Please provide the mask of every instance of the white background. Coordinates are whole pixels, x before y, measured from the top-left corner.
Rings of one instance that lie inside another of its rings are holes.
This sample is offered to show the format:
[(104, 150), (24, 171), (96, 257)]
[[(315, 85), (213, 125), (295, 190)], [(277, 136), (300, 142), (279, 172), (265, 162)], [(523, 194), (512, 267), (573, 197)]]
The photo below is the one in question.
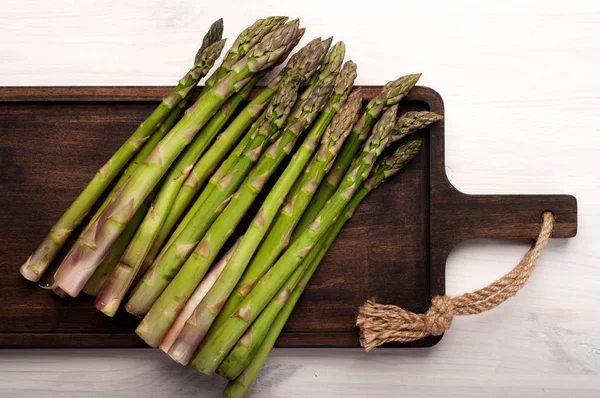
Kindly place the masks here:
[[(259, 17), (275, 14), (296, 15), (307, 29), (305, 40), (333, 35), (347, 44), (347, 57), (359, 64), (358, 84), (382, 84), (405, 73), (423, 72), (421, 84), (435, 88), (445, 98), (448, 178), (460, 189), (469, 193), (563, 193), (576, 195), (579, 205), (579, 234), (574, 240), (550, 242), (528, 284), (515, 298), (487, 314), (457, 319), (440, 344), (432, 349), (380, 350), (365, 355), (361, 350), (275, 350), (254, 389), (255, 397), (503, 396), (600, 397), (600, 251), (598, 244), (600, 213), (600, 4), (596, 1), (440, 1), (336, 2), (308, 0), (287, 3), (273, 0), (240, 1), (166, 0), (0, 0), (0, 85), (172, 85), (186, 71), (208, 24), (222, 15), (230, 43), (240, 30)], [(219, 379), (205, 377), (179, 366), (158, 352), (149, 350), (0, 350), (0, 397), (217, 397), (225, 383)], [(447, 293), (457, 294), (480, 287), (509, 270), (526, 250), (527, 242), (483, 241), (466, 244), (452, 252), (447, 267)]]

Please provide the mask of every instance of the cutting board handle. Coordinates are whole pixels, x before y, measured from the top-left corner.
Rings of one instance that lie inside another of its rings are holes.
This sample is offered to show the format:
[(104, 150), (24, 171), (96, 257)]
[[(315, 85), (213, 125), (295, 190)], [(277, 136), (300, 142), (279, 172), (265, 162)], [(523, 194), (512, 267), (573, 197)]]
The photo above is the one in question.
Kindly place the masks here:
[(459, 244), (468, 240), (483, 238), (532, 239), (537, 238), (542, 222), (542, 213), (547, 210), (551, 211), (556, 219), (551, 238), (569, 238), (577, 235), (577, 199), (570, 195), (471, 195), (460, 192), (447, 180), (432, 188), (431, 203), (431, 219), (434, 226), (430, 236), (430, 289), (431, 297), (445, 294), (445, 264), (450, 251)]
[[(569, 238), (577, 235), (577, 199), (570, 195), (479, 195), (465, 194), (454, 187), (447, 178), (445, 163), (444, 119), (431, 127), (430, 138), (430, 170), (431, 175), (430, 196), (430, 297), (445, 294), (445, 266), (448, 255), (455, 246), (465, 241), (480, 238), (537, 239), (542, 223), (542, 213), (547, 210), (551, 211), (556, 219), (551, 238)], [(442, 98), (431, 89), (428, 104), (432, 111), (443, 114), (444, 108)]]
[(511, 239), (534, 238), (538, 237), (543, 211), (552, 211), (556, 221), (552, 234), (552, 238), (567, 238), (574, 237), (577, 232), (577, 203), (576, 198), (570, 195), (469, 195), (455, 189), (452, 193), (445, 193), (455, 209), (454, 214), (448, 216), (446, 220), (446, 231), (452, 230), (453, 240), (456, 244), (466, 240), (481, 238), (504, 238)]

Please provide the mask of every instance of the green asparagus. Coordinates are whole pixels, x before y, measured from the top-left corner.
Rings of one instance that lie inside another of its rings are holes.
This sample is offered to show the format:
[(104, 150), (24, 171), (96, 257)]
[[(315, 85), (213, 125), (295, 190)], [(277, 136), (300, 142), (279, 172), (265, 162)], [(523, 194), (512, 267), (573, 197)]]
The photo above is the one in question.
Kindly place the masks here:
[(290, 237), (296, 223), (302, 214), (327, 171), (327, 167), (331, 165), (344, 141), (350, 132), (358, 117), (362, 101), (362, 92), (359, 88), (353, 92), (340, 112), (336, 115), (325, 134), (318, 150), (304, 174), (291, 191), (285, 204), (280, 210), (267, 236), (262, 242), (258, 250), (222, 309), (212, 326), (212, 331), (217, 330), (229, 317), (253, 287), (255, 283), (271, 266), (289, 243)]
[(313, 197), (309, 207), (303, 215), (296, 228), (292, 240), (306, 229), (311, 222), (315, 219), (317, 214), (325, 205), (337, 187), (341, 178), (349, 167), (352, 160), (366, 138), (372, 125), (387, 108), (396, 104), (410, 92), (420, 78), (420, 74), (414, 74), (402, 77), (386, 84), (380, 94), (374, 98), (369, 102), (363, 115), (355, 125), (352, 132), (348, 138), (325, 179)]
[[(37, 282), (61, 249), (72, 232), (81, 222), (101, 195), (123, 168), (160, 124), (197, 83), (206, 72), (204, 56), (196, 56), (195, 66), (180, 80), (178, 84), (171, 92), (102, 167), (98, 171), (91, 181), (60, 218), (40, 245), (20, 269), (21, 274), (30, 281)], [(222, 20), (218, 20), (211, 27), (198, 54), (205, 54), (208, 49), (204, 44), (211, 44), (207, 47), (213, 46), (220, 41), (222, 30)], [(200, 57), (202, 62), (197, 62)]]
[[(194, 167), (181, 188), (166, 219), (145, 259), (144, 264), (140, 272), (145, 272), (155, 260), (163, 245), (167, 248), (201, 206), (204, 199), (196, 201), (185, 217), (179, 224), (177, 230), (171, 235), (173, 229), (206, 180), (213, 172), (215, 168), (239, 138), (264, 109), (272, 97), (278, 86), (286, 76), (297, 75), (306, 80), (314, 73), (321, 62), (323, 54), (319, 39), (315, 39), (293, 56), (285, 69), (270, 82), (248, 105), (236, 118), (225, 131), (221, 133), (213, 145)], [(246, 135), (247, 139), (243, 139), (232, 153), (241, 153), (247, 144), (250, 136)], [(296, 41), (300, 40), (305, 30), (301, 28)], [(210, 189), (204, 189), (205, 197), (210, 193)], [(171, 238), (164, 244), (170, 234)], [(221, 171), (228, 171), (221, 167)]]
[(281, 291), (269, 304), (240, 340), (218, 369), (219, 373), (226, 377), (231, 379), (235, 377), (227, 386), (224, 393), (226, 397), (239, 398), (246, 396), (294, 308), (310, 279), (320, 264), (324, 256), (338, 235), (345, 224), (352, 216), (357, 207), (370, 192), (387, 179), (404, 167), (418, 152), (420, 145), (420, 141), (414, 141), (404, 146), (399, 148), (391, 155), (382, 160), (346, 206), (342, 215), (319, 241), (315, 247), (303, 262), (303, 275), (297, 285), (288, 296), (279, 312), (274, 314), (275, 309), (268, 311), (269, 307), (275, 307), (277, 298), (282, 301)]
[[(107, 207), (99, 218), (75, 245), (73, 249), (60, 266), (56, 274), (56, 280), (60, 288), (72, 296), (76, 296), (104, 257), (108, 249), (114, 242), (141, 203), (159, 181), (178, 155), (191, 141), (208, 120), (231, 95), (241, 89), (255, 73), (267, 68), (285, 52), (287, 46), (297, 35), (298, 21), (293, 21), (268, 34), (254, 49), (238, 62), (226, 76), (220, 80), (193, 105), (179, 122), (155, 148), (145, 161), (133, 174), (113, 202)], [(224, 42), (218, 42), (206, 49), (207, 54), (204, 69), (208, 71), (223, 47)]]
[[(245, 234), (238, 249), (215, 285), (195, 311), (169, 353), (171, 357), (183, 364), (188, 362), (197, 346), (211, 326), (221, 307), (231, 292), (267, 231), (284, 199), (315, 150), (316, 144), (339, 107), (346, 99), (351, 88), (356, 74), (352, 63), (339, 80), (337, 77), (333, 83), (337, 83), (341, 80), (344, 84), (338, 84), (333, 96), (335, 100), (321, 113), (300, 147), (265, 200)], [(340, 62), (332, 62), (331, 57), (342, 58), (344, 54), (343, 46), (337, 45), (332, 48), (328, 71), (330, 77), (325, 73), (320, 73), (321, 81), (314, 89), (304, 102), (310, 101), (311, 96), (317, 95), (340, 67)], [(244, 213), (235, 207), (227, 208), (220, 218), (230, 223), (237, 216)], [(262, 172), (258, 165), (256, 177), (263, 176)], [(211, 250), (213, 250), (214, 233), (211, 237)], [(294, 142), (296, 138), (290, 137), (290, 142)], [(302, 111), (303, 106), (299, 106), (297, 110)], [(265, 164), (271, 160), (265, 159)]]
[(281, 129), (287, 118), (292, 105), (296, 100), (299, 83), (298, 79), (291, 79), (281, 86), (265, 112), (263, 121), (253, 129), (252, 139), (230, 171), (220, 179), (218, 184), (194, 217), (176, 239), (159, 258), (157, 262), (146, 274), (139, 284), (126, 306), (126, 310), (135, 315), (141, 316), (146, 314), (163, 291), (175, 276), (191, 252), (216, 218), (226, 206), (232, 195), (239, 186), (250, 169), (258, 160), (271, 136)]
[[(231, 234), (262, 188), (281, 162), (291, 151), (299, 135), (310, 125), (328, 101), (333, 88), (334, 79), (337, 72), (333, 72), (330, 76), (323, 79), (318, 86), (291, 117), (283, 131), (260, 159), (221, 214), (213, 223), (174, 279), (159, 297), (136, 330), (137, 334), (151, 346), (159, 344), (181, 308), (197, 284), (198, 284), (226, 240)], [(245, 235), (239, 248), (219, 279), (200, 305), (218, 300), (223, 281), (230, 279), (231, 264), (249, 235)], [(284, 183), (281, 188), (275, 187), (269, 196), (276, 195), (276, 200), (281, 201), (286, 192)], [(317, 140), (309, 135), (306, 139), (313, 151)], [(298, 172), (304, 167), (299, 156), (293, 167), (301, 167)], [(292, 178), (290, 185), (296, 180)]]
[(186, 149), (182, 155), (175, 163), (164, 180), (153, 204), (112, 274), (109, 281), (97, 297), (95, 307), (112, 318), (118, 309), (122, 300), (138, 272), (147, 253), (165, 219), (169, 213), (178, 192), (194, 165), (213, 139), (218, 133), (240, 103), (244, 100), (245, 96), (258, 80), (258, 76), (254, 76), (241, 91), (235, 94), (207, 124)]
[(235, 313), (217, 330), (208, 338), (203, 341), (191, 362), (191, 366), (200, 372), (207, 374), (212, 374), (248, 327), (256, 318), (302, 261), (310, 252), (312, 248), (339, 216), (342, 211), (355, 192), (368, 175), (377, 159), (390, 140), (391, 132), (396, 118), (397, 106), (391, 106), (376, 124), (359, 157), (353, 161), (342, 182), (325, 207), (320, 211), (315, 219), (287, 249), (273, 266), (256, 284), (239, 306)]

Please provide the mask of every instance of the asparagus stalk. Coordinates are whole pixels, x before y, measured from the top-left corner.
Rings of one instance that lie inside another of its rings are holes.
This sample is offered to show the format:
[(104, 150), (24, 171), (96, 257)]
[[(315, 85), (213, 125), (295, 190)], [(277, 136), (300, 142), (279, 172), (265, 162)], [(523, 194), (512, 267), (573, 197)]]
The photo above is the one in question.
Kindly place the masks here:
[(298, 79), (291, 79), (280, 87), (264, 114), (264, 120), (253, 128), (252, 139), (230, 171), (220, 179), (217, 186), (185, 228), (161, 256), (140, 282), (126, 306), (126, 310), (135, 315), (140, 316), (146, 314), (160, 295), (177, 273), (200, 239), (223, 209), (250, 169), (257, 161), (270, 137), (282, 127), (296, 98), (299, 85)]
[[(85, 228), (87, 229), (96, 220), (104, 209), (112, 200), (114, 196), (135, 170), (172, 127), (185, 107), (192, 93), (190, 90), (186, 96), (160, 125), (160, 126), (143, 145), (130, 162), (125, 169), (111, 191)], [(128, 235), (128, 237), (120, 237), (115, 245), (123, 248), (123, 250), (113, 249), (102, 262), (83, 289), (85, 293), (94, 296), (97, 294), (116, 265), (120, 257), (116, 257), (117, 252), (122, 253), (128, 243), (131, 239), (133, 235)], [(52, 290), (62, 298), (67, 296), (58, 286), (53, 277), (44, 286), (40, 285), (43, 289)], [(130, 230), (132, 234), (135, 232)]]
[[(305, 288), (326, 253), (348, 220), (365, 197), (382, 183), (403, 168), (417, 153), (421, 145), (421, 141), (413, 141), (403, 146), (398, 148), (391, 154), (380, 160), (369, 177), (351, 198), (340, 217), (330, 228), (303, 262), (292, 275), (278, 294), (261, 313), (220, 366), (218, 370), (221, 375), (235, 381), (230, 383), (226, 390), (249, 389), (253, 381)], [(287, 290), (293, 285), (298, 285), (292, 290)], [(296, 275), (301, 271), (301, 278)], [(243, 395), (225, 395), (227, 396), (243, 396)], [(295, 278), (301, 279), (299, 284)], [(245, 375), (241, 375), (245, 368)]]
[[(190, 243), (197, 242), (203, 235), (214, 219), (209, 218), (210, 213), (215, 216), (213, 207), (203, 206), (216, 188), (221, 193), (215, 205), (227, 198), (226, 194), (233, 193), (251, 166), (248, 162), (238, 173), (226, 192), (222, 189), (218, 188), (222, 179), (226, 179), (231, 173), (231, 169), (237, 162), (253, 139), (255, 129), (264, 121), (266, 112), (259, 119), (234, 150), (214, 174), (200, 196), (174, 232), (154, 264), (137, 286), (126, 307), (129, 312), (139, 316), (145, 315), (170, 280), (185, 261), (189, 252), (193, 247)], [(208, 154), (193, 169), (200, 169), (199, 173), (193, 171), (188, 180), (193, 179), (194, 186), (199, 186), (204, 179), (200, 173), (208, 174), (228, 149), (221, 148), (233, 145), (233, 139), (228, 138), (245, 128), (271, 97), (271, 93), (293, 83), (289, 79), (298, 79), (302, 82), (307, 80), (314, 74), (326, 51), (325, 47), (318, 38), (293, 55), (281, 74), (270, 82), (269, 86), (249, 105), (224, 133), (222, 143), (219, 139)], [(188, 253), (181, 255), (181, 241), (189, 248)], [(258, 158), (253, 154), (249, 159), (252, 163)], [(259, 147), (256, 141), (250, 148)], [(181, 189), (186, 190), (186, 183)], [(272, 101), (281, 102), (279, 98)], [(188, 226), (191, 220), (195, 222)], [(184, 230), (184, 236), (180, 237)]]
[(271, 267), (280, 254), (289, 244), (290, 237), (295, 225), (306, 208), (322, 179), (338, 153), (344, 141), (350, 132), (358, 117), (362, 101), (362, 92), (359, 88), (353, 92), (340, 112), (336, 115), (324, 136), (319, 149), (304, 174), (291, 191), (285, 204), (280, 210), (267, 236), (260, 245), (258, 250), (222, 309), (212, 326), (212, 330), (216, 330), (234, 313), (238, 306), (252, 288), (257, 280)]
[[(268, 67), (284, 53), (288, 44), (296, 37), (299, 21), (293, 21), (270, 33), (249, 53), (233, 67), (231, 72), (218, 82), (193, 105), (179, 122), (155, 148), (143, 164), (137, 169), (112, 203), (108, 206), (100, 217), (80, 240), (58, 269), (56, 280), (60, 288), (72, 296), (76, 296), (92, 274), (133, 214), (152, 189), (159, 181), (178, 155), (190, 142), (207, 121), (230, 96), (241, 89), (254, 74)], [(223, 41), (207, 48), (206, 70), (210, 69), (216, 57), (223, 47)]]
[(113, 271), (119, 260), (127, 248), (129, 243), (133, 237), (141, 223), (147, 211), (150, 207), (150, 204), (147, 200), (138, 210), (127, 225), (119, 237), (110, 249), (107, 255), (92, 276), (88, 281), (83, 290), (87, 295), (95, 296), (99, 293)]
[[(281, 162), (292, 150), (299, 135), (310, 126), (328, 100), (332, 91), (336, 72), (332, 72), (328, 78), (323, 79), (319, 85), (291, 117), (283, 131), (260, 159), (221, 214), (210, 227), (198, 245), (173, 280), (156, 301), (136, 330), (137, 334), (151, 346), (159, 344), (181, 308), (195, 287), (200, 281), (222, 246), (233, 231), (265, 184)], [(225, 289), (221, 284), (231, 278), (231, 267), (226, 267), (222, 275), (200, 305), (220, 299), (220, 292)], [(280, 204), (287, 191), (284, 186), (293, 184), (295, 177), (290, 182), (275, 186), (269, 196), (275, 194)], [(310, 156), (310, 151), (303, 165), (301, 157), (295, 156), (290, 165), (293, 169), (299, 167), (298, 174)], [(306, 139), (307, 145), (313, 151), (318, 138), (309, 135)], [(247, 235), (240, 244), (240, 250), (246, 239)], [(264, 211), (259, 211), (258, 219)], [(221, 303), (227, 298), (226, 294)], [(237, 257), (235, 253), (232, 261)], [(206, 331), (210, 324), (206, 324)]]
[[(221, 133), (213, 145), (194, 167), (181, 188), (166, 219), (145, 259), (141, 272), (145, 272), (155, 260), (167, 238), (172, 236), (164, 247), (168, 247), (201, 206), (206, 196), (210, 193), (210, 189), (205, 189), (203, 199), (196, 201), (184, 219), (180, 222), (177, 230), (171, 235), (173, 229), (200, 189), (226, 154), (230, 152), (231, 148), (243, 133), (264, 109), (274, 94), (279, 84), (288, 76), (298, 75), (304, 80), (308, 79), (321, 62), (324, 53), (322, 48), (320, 39), (315, 39), (293, 56), (285, 69), (270, 82), (248, 105), (236, 118), (225, 131)], [(247, 134), (232, 153), (240, 154), (248, 143), (251, 134)], [(304, 29), (301, 29), (296, 40), (298, 42), (304, 33)], [(221, 171), (226, 173), (229, 167), (222, 167)], [(236, 161), (237, 157), (231, 156), (232, 161)]]
[[(266, 311), (275, 304), (273, 299), (269, 305), (252, 325), (252, 336), (248, 337), (248, 331), (238, 342), (235, 347), (218, 369), (222, 375), (228, 377), (237, 374), (227, 386), (224, 392), (225, 396), (231, 398), (241, 398), (247, 395), (282, 330), (309, 281), (332, 244), (345, 224), (352, 216), (355, 210), (364, 198), (382, 182), (401, 169), (413, 158), (420, 146), (420, 142), (412, 142), (396, 150), (394, 154), (383, 160), (369, 178), (353, 196), (341, 216), (320, 240), (303, 262), (304, 270), (301, 278), (283, 305), (282, 309), (269, 320), (273, 313)], [(246, 364), (238, 374), (239, 368)], [(236, 352), (240, 355), (234, 358)], [(258, 328), (263, 326), (267, 328)]]
[[(236, 378), (248, 365), (260, 347), (269, 330), (280, 312), (290, 297), (291, 293), (296, 287), (303, 276), (306, 266), (309, 262), (310, 253), (305, 260), (301, 264), (291, 275), (276, 295), (269, 303), (238, 341), (231, 351), (223, 361), (218, 368), (218, 373), (225, 378), (232, 380)], [(318, 252), (317, 248), (312, 251)]]
[(252, 331), (251, 342), (247, 338), (248, 331), (240, 339), (232, 351), (219, 367), (218, 371), (225, 376), (228, 371), (226, 367), (233, 353), (237, 350), (239, 345), (249, 345), (247, 356), (241, 356), (240, 361), (248, 362), (241, 373), (228, 383), (223, 393), (226, 398), (242, 398), (246, 397), (255, 381), (286, 323), (312, 274), (323, 258), (329, 246), (324, 244), (324, 240), (333, 242), (335, 235), (331, 232), (332, 226), (325, 236), (319, 241), (300, 266), (305, 271), (301, 279), (286, 300), (282, 308), (264, 333), (264, 337), (260, 341), (258, 334), (262, 334), (263, 330), (259, 328), (258, 322), (266, 322), (266, 315), (272, 312), (267, 312), (273, 301), (266, 308), (252, 325)]
[(213, 24), (204, 39), (203, 44), (196, 56), (195, 64), (189, 72), (182, 78), (171, 92), (102, 167), (98, 171), (89, 183), (52, 228), (41, 244), (22, 266), (20, 270), (21, 274), (30, 281), (37, 282), (61, 249), (72, 232), (81, 222), (101, 195), (132, 157), (139, 151), (143, 144), (161, 123), (196, 84), (205, 72), (205, 66), (203, 62), (198, 62), (209, 47), (220, 40), (222, 31), (222, 20), (220, 19)]
[(98, 296), (95, 303), (95, 307), (112, 318), (118, 309), (122, 300), (138, 272), (149, 249), (172, 206), (173, 202), (183, 183), (196, 162), (244, 98), (258, 81), (259, 76), (255, 75), (240, 92), (236, 93), (207, 124), (201, 133), (196, 136), (190, 145), (176, 162), (165, 179), (152, 206), (131, 241), (107, 283)]
[(161, 123), (157, 129), (143, 145), (130, 162), (122, 173), (114, 187), (94, 215), (86, 227), (86, 229), (96, 221), (102, 212), (112, 201), (115, 196), (133, 173), (143, 162), (156, 146), (175, 124), (187, 105), (192, 96), (192, 90), (190, 90), (186, 96), (171, 112), (167, 118)]
[(259, 19), (249, 27), (243, 30), (237, 38), (223, 59), (222, 65), (206, 80), (205, 85), (201, 93), (203, 94), (210, 90), (215, 84), (219, 80), (226, 76), (231, 70), (234, 65), (238, 62), (259, 42), (269, 33), (283, 24), (287, 21), (288, 17), (280, 16), (274, 16), (263, 19)]
[[(331, 41), (322, 41), (319, 39), (315, 39), (293, 56), (284, 70), (278, 76), (271, 80), (269, 84), (257, 98), (262, 96), (271, 98), (277, 87), (286, 82), (290, 77), (296, 76), (299, 77), (302, 83), (307, 82), (316, 71), (329, 47)], [(233, 152), (235, 155), (228, 158), (222, 165), (204, 189), (201, 196), (195, 203), (184, 219), (180, 223), (167, 244), (169, 246), (194, 216), (195, 212), (200, 208), (204, 201), (212, 192), (221, 177), (227, 174), (250, 140), (248, 134), (238, 145)], [(195, 167), (193, 174), (187, 179), (192, 181), (189, 185), (187, 180), (183, 187), (182, 196), (187, 196), (189, 200), (185, 197), (183, 198), (186, 206), (208, 176), (207, 168), (200, 169), (200, 176), (195, 170), (199, 167)], [(251, 103), (247, 109), (252, 110), (256, 115), (260, 109), (256, 104)], [(262, 101), (265, 104), (269, 101)]]
[(175, 321), (168, 331), (161, 343), (159, 348), (167, 353), (183, 328), (185, 323), (196, 307), (202, 300), (214, 284), (233, 255), (239, 244), (240, 238), (234, 244), (211, 269), (196, 288), (183, 308)]
[(352, 132), (346, 141), (340, 153), (322, 184), (320, 185), (309, 206), (298, 223), (292, 240), (306, 229), (310, 223), (314, 220), (319, 212), (326, 204), (338, 185), (341, 178), (348, 169), (355, 155), (368, 135), (370, 129), (373, 124), (386, 109), (397, 104), (400, 100), (406, 96), (415, 85), (420, 77), (420, 73), (402, 77), (394, 81), (388, 82), (384, 87), (379, 95), (374, 98), (369, 102), (363, 115), (355, 125)]
[[(342, 80), (344, 84), (334, 84), (336, 91), (333, 96), (335, 100), (322, 112), (306, 137), (303, 144), (298, 150), (265, 200), (245, 234), (238, 249), (215, 285), (200, 304), (188, 321), (180, 337), (174, 344), (169, 353), (174, 359), (183, 364), (189, 362), (194, 350), (210, 328), (212, 323), (246, 267), (267, 231), (284, 199), (315, 150), (316, 144), (339, 107), (346, 99), (356, 75), (354, 64), (350, 64), (341, 79), (336, 78), (335, 83)], [(322, 73), (322, 79), (320, 84), (316, 86), (306, 101), (310, 101), (311, 97), (317, 95), (331, 78)], [(219, 219), (230, 220), (234, 218), (234, 214), (244, 214), (234, 207), (228, 207)], [(340, 58), (344, 56), (343, 46), (336, 45), (332, 50), (332, 56)], [(337, 62), (337, 66), (331, 66), (328, 76), (333, 76), (341, 63)], [(265, 175), (261, 169), (256, 173), (257, 179)], [(211, 244), (211, 252), (214, 238), (210, 234)], [(295, 138), (291, 137), (289, 142), (294, 142)], [(244, 197), (241, 190), (240, 198)], [(303, 109), (301, 105), (299, 112)], [(267, 157), (265, 163), (269, 161)], [(234, 204), (233, 200), (230, 206)]]
[(251, 291), (241, 303), (236, 311), (222, 326), (203, 341), (191, 362), (191, 366), (200, 372), (207, 374), (213, 374), (224, 358), (249, 326), (256, 318), (302, 261), (310, 252), (312, 248), (339, 216), (354, 193), (369, 174), (375, 162), (389, 141), (396, 116), (397, 106), (392, 106), (383, 115), (373, 128), (373, 132), (365, 144), (361, 153), (351, 166), (337, 190), (307, 229), (301, 233), (266, 274), (259, 280)]

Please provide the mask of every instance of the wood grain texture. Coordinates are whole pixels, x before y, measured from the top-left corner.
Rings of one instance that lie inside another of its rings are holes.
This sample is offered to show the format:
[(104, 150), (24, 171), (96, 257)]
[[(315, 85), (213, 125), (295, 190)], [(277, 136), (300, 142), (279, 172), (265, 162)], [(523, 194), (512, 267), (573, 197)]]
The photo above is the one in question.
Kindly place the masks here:
[[(402, 74), (423, 71), (421, 84), (436, 88), (444, 97), (447, 114), (445, 125), (446, 171), (451, 182), (463, 192), (482, 194), (573, 193), (578, 199), (579, 214), (577, 238), (551, 240), (529, 282), (519, 294), (494, 311), (474, 317), (457, 318), (441, 343), (430, 349), (382, 349), (366, 354), (359, 349), (275, 349), (255, 386), (253, 397), (445, 397), (595, 397), (600, 395), (600, 349), (598, 313), (600, 268), (600, 187), (598, 183), (600, 140), (600, 78), (600, 16), (596, 0), (509, 0), (498, 2), (432, 0), (426, 4), (386, 0), (358, 8), (317, 0), (287, 3), (258, 0), (250, 7), (241, 0), (230, 0), (218, 15), (208, 0), (141, 1), (0, 0), (0, 85), (56, 86), (171, 85), (186, 71), (205, 27), (218, 16), (224, 16), (229, 40), (253, 19), (278, 12), (299, 16), (307, 30), (305, 42), (317, 36), (333, 35), (347, 43), (348, 57), (359, 64), (358, 84), (381, 84)], [(148, 349), (54, 350), (0, 350), (0, 398), (159, 397), (219, 397), (224, 384), (222, 379), (203, 377), (173, 363), (168, 357)], [(530, 244), (527, 240), (480, 239), (459, 245), (450, 253), (446, 266), (446, 292), (460, 294), (483, 286), (513, 267)], [(397, 45), (411, 40), (418, 45)]]

